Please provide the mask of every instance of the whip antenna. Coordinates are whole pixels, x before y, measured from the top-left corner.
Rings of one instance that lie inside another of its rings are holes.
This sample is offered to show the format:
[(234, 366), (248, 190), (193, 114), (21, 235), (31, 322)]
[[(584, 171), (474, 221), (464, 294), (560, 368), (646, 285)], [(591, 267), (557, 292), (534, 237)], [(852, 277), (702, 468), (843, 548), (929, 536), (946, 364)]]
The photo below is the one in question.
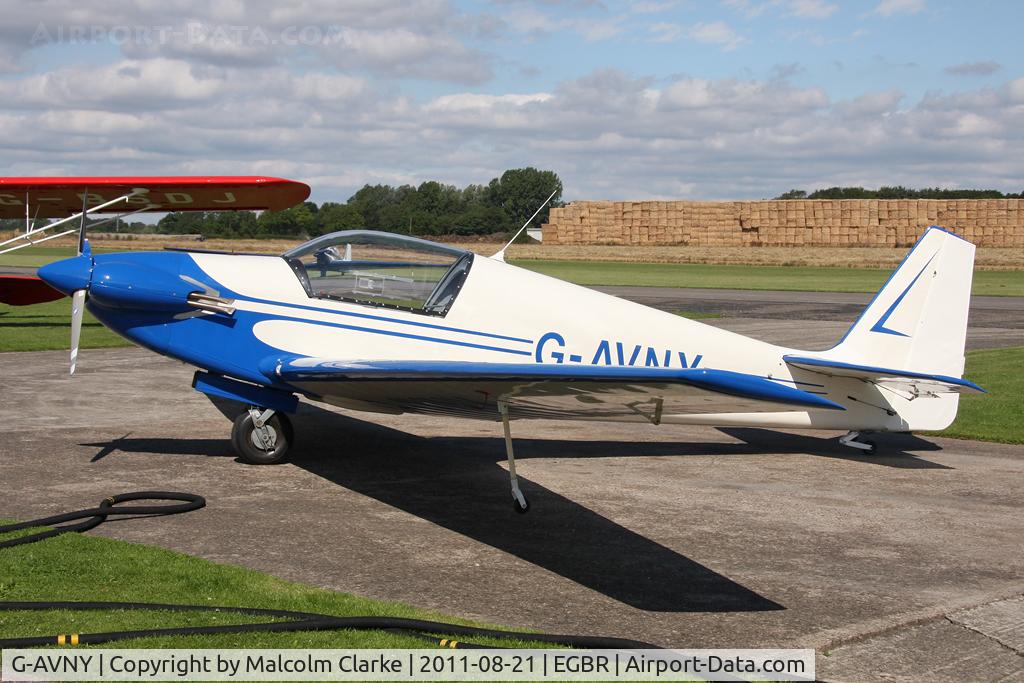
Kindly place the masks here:
[(540, 206), (536, 210), (515, 234), (513, 237), (504, 247), (491, 257), (499, 261), (503, 262), (505, 261), (504, 254), (506, 249), (513, 244), (520, 235), (527, 227), (530, 223), (551, 200), (558, 190), (556, 188)]

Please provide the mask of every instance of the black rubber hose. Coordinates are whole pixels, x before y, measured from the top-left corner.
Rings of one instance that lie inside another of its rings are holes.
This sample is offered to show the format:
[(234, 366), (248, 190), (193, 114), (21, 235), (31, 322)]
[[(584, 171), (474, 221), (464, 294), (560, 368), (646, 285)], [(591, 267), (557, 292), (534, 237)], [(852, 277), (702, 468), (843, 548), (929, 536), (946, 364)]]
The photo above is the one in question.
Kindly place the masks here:
[[(182, 612), (218, 612), (282, 618), (290, 620), (247, 624), (186, 627), (0, 639), (0, 648), (18, 648), (73, 644), (96, 644), (143, 637), (336, 630), (381, 630), (405, 633), (447, 648), (480, 647), (474, 644), (438, 638), (427, 634), (450, 635), (531, 641), (587, 649), (661, 649), (654, 645), (628, 639), (504, 631), (425, 620), (391, 617), (344, 617), (287, 610), (241, 607), (122, 602), (98, 602), (56, 601), (34, 602), (0, 601), (0, 611), (91, 610), (156, 610)], [(72, 531), (80, 532), (96, 527), (112, 515), (130, 515), (141, 516), (178, 514), (200, 509), (206, 505), (205, 499), (198, 495), (175, 492), (134, 492), (108, 497), (97, 507), (4, 526), (0, 526), (1, 533), (80, 520), (84, 521), (0, 543), (0, 549), (38, 541)], [(182, 501), (176, 505), (146, 505), (124, 506), (119, 504), (137, 500), (163, 500)]]
[[(342, 617), (293, 611), (237, 607), (224, 607), (113, 602), (0, 602), (0, 611), (84, 610), (159, 610), (216, 612), (289, 618), (293, 620), (250, 624), (184, 627), (84, 634), (76, 634), (77, 644), (95, 644), (151, 636), (178, 636), (273, 632), (337, 630), (376, 630), (399, 631), (414, 635), (437, 634), (532, 641), (589, 649), (659, 649), (649, 644), (628, 639), (504, 631), (425, 620), (394, 617)], [(67, 634), (21, 638), (0, 639), (0, 648), (35, 647), (67, 643)], [(462, 643), (455, 643), (446, 647), (458, 647)], [(438, 638), (431, 638), (431, 642), (438, 642)]]
[[(194, 494), (177, 492), (143, 491), (116, 495), (104, 499), (98, 507), (60, 514), (33, 520), (0, 526), (0, 534), (36, 527), (51, 526), (77, 520), (85, 520), (75, 524), (69, 524), (52, 529), (6, 541), (0, 542), (0, 549), (36, 542), (65, 533), (87, 531), (105, 522), (109, 516), (115, 515), (150, 516), (162, 516), (186, 513), (206, 507), (205, 498)], [(137, 500), (158, 500), (181, 501), (181, 504), (161, 505), (141, 505), (125, 506), (120, 504)]]

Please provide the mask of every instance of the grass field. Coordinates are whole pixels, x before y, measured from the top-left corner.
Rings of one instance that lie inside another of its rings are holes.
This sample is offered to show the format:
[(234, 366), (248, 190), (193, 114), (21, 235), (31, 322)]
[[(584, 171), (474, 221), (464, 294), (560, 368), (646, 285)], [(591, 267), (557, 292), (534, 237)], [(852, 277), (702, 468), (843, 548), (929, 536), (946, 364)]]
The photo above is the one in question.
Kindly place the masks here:
[(967, 354), (965, 376), (989, 391), (986, 395), (969, 394), (961, 397), (957, 419), (952, 426), (939, 434), (949, 437), (1011, 443), (1024, 443), (1024, 347), (972, 351)]
[[(521, 260), (515, 264), (534, 271), (581, 285), (622, 285), (664, 287), (759, 290), (850, 292), (872, 293), (879, 290), (890, 274), (891, 270), (817, 267), (680, 264)], [(974, 275), (973, 295), (1024, 296), (1024, 271), (977, 271)]]
[[(730, 247), (697, 245), (566, 245), (531, 243), (517, 243), (508, 248), (508, 259), (515, 260), (743, 265), (766, 266), (799, 266), (878, 269), (893, 270), (908, 252), (908, 247), (861, 247), (857, 246), (825, 247), (789, 246)], [(94, 251), (159, 250), (166, 247), (207, 249), (249, 253), (279, 254), (298, 245), (300, 239), (210, 239), (200, 242), (192, 238), (156, 235), (113, 235), (109, 233), (91, 233), (90, 238)], [(1024, 270), (1024, 250), (1017, 248), (977, 247), (975, 255), (975, 270)], [(492, 255), (504, 246), (504, 242), (443, 238), (441, 242), (487, 256)], [(38, 248), (41, 257), (50, 248), (64, 249), (61, 255), (71, 255), (76, 238), (63, 237)], [(30, 265), (41, 259), (30, 257), (35, 247), (13, 253)], [(9, 255), (0, 255), (0, 265), (4, 265)]]
[[(732, 265), (693, 263), (651, 263), (607, 261), (511, 259), (515, 265), (581, 285), (633, 285), (637, 286), (795, 291), (876, 292), (891, 273), (891, 268), (820, 267), (800, 265)], [(974, 295), (1024, 296), (1024, 270), (975, 270), (973, 290)], [(0, 256), (0, 265), (34, 267), (74, 255), (73, 247), (36, 247)], [(240, 248), (267, 246), (255, 240), (233, 246)], [(202, 243), (202, 248), (233, 248), (230, 244), (226, 246)], [(532, 247), (530, 253), (538, 253), (539, 247)], [(105, 247), (97, 247), (96, 253), (102, 253)]]
[[(59, 246), (52, 247), (36, 246), (9, 253), (0, 255), (0, 265), (20, 267), (39, 267), (56, 260), (72, 257), (76, 254), (75, 248)], [(103, 253), (103, 250), (94, 249), (94, 253)]]
[[(293, 583), (243, 568), (219, 564), (167, 550), (98, 537), (71, 533), (41, 542), (0, 550), (0, 601), (119, 601), (254, 607), (303, 611), (341, 616), (390, 616), (418, 618), (473, 625), (467, 621), (421, 610), (399, 603), (378, 601)], [(0, 615), (0, 637), (44, 636), (61, 633), (87, 633), (169, 627), (246, 623), (269, 620), (236, 614), (120, 611), (98, 612), (50, 611), (46, 612), (2, 611)], [(168, 637), (148, 637), (109, 645), (113, 647), (309, 648), (426, 647), (430, 644), (409, 636), (379, 631), (339, 631), (325, 632)], [(531, 646), (520, 641), (493, 641), (469, 639), (476, 642), (516, 646)], [(160, 519), (125, 523), (160, 525)]]
[[(16, 307), (0, 304), (0, 352), (11, 351), (31, 351), (68, 349), (70, 344), (70, 325), (71, 303), (70, 297), (42, 304)], [(129, 342), (101, 325), (87, 310), (84, 315), (80, 349), (128, 346)]]

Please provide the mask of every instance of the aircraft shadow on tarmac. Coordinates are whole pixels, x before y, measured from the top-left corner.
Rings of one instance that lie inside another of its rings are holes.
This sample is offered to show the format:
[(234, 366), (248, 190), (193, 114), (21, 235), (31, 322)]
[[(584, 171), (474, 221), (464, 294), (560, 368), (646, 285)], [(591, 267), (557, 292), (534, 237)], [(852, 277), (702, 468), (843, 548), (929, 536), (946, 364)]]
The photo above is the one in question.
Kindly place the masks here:
[[(290, 462), (320, 477), (527, 561), (637, 609), (661, 612), (738, 612), (779, 610), (785, 607), (667, 547), (645, 537), (545, 487), (519, 477), (533, 510), (528, 515), (515, 514), (508, 490), (507, 471), (496, 463), (505, 460), (501, 437), (445, 437), (425, 438), (303, 404), (295, 420), (300, 436)], [(629, 444), (628, 455), (738, 455), (771, 452), (808, 452), (809, 447), (821, 450), (826, 440), (780, 434), (766, 430), (728, 430), (729, 434), (746, 442), (737, 444), (696, 442), (646, 442)], [(91, 460), (95, 461), (117, 451), (151, 454), (232, 456), (227, 439), (130, 438), (130, 434), (110, 442), (85, 444), (102, 448)], [(517, 438), (517, 454), (524, 458), (573, 458), (623, 456), (623, 443)]]

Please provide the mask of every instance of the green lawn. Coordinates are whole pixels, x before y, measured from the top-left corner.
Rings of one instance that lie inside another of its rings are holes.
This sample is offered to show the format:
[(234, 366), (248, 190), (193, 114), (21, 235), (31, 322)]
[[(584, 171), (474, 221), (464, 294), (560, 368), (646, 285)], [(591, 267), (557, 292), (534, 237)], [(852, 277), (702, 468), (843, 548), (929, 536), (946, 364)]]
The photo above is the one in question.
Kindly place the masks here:
[[(391, 616), (427, 619), (474, 625), (469, 621), (431, 613), (399, 603), (379, 601), (291, 582), (243, 568), (215, 563), (167, 550), (93, 536), (70, 533), (37, 543), (0, 550), (0, 601), (117, 601), (252, 607), (293, 610), (343, 616)], [(236, 614), (120, 611), (97, 612), (51, 611), (46, 612), (0, 611), (0, 637), (43, 636), (62, 633), (89, 633), (180, 626), (216, 625), (265, 621), (270, 619)], [(426, 642), (406, 635), (377, 631), (338, 631), (147, 638), (119, 642), (108, 647), (315, 648), (413, 648), (429, 646)], [(530, 648), (529, 642), (460, 638), (476, 642)], [(161, 525), (160, 519), (123, 522), (130, 524)], [(340, 540), (337, 552), (345, 552), (344, 541)]]
[(952, 426), (939, 434), (949, 437), (1011, 443), (1024, 443), (1024, 346), (1004, 349), (980, 350), (967, 353), (965, 376), (985, 388), (989, 393), (984, 395), (970, 394), (961, 397), (957, 419)]
[[(890, 275), (890, 270), (822, 267), (674, 264), (532, 260), (514, 260), (513, 264), (581, 285), (633, 285), (637, 286), (800, 291), (876, 292)], [(975, 271), (973, 293), (979, 295), (1024, 296), (1024, 271)], [(0, 265), (35, 267), (74, 255), (74, 249), (65, 247), (34, 247), (0, 256)]]
[[(517, 260), (515, 265), (581, 285), (622, 285), (667, 287), (801, 291), (862, 292), (872, 293), (879, 290), (890, 274), (890, 270), (821, 267), (721, 265), (524, 260)], [(1024, 296), (1024, 271), (976, 271), (974, 275), (973, 295)]]
[[(68, 349), (70, 345), (70, 326), (71, 298), (64, 298), (56, 301), (28, 306), (11, 306), (0, 303), (0, 352), (13, 351), (28, 351)], [(129, 342), (101, 325), (87, 310), (84, 315), (80, 348), (96, 348), (128, 346)]]
[(670, 311), (676, 315), (689, 319), (697, 320), (708, 319), (716, 319), (724, 317), (723, 314), (714, 312), (707, 312), (683, 310), (677, 310)]
[[(10, 253), (0, 255), (0, 265), (7, 266), (32, 267), (38, 267), (54, 261), (75, 256), (77, 252), (73, 247), (55, 247), (38, 246), (29, 247)], [(95, 253), (103, 253), (107, 250), (95, 250)]]

